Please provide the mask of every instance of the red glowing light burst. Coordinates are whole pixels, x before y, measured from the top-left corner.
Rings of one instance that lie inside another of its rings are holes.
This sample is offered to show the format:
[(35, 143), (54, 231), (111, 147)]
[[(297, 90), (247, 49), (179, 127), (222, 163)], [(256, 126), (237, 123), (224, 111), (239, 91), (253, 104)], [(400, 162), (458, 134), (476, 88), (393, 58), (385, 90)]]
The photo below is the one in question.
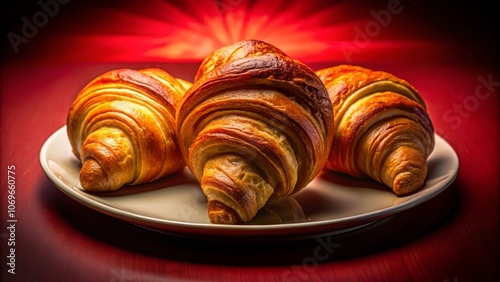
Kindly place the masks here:
[[(400, 57), (415, 50), (429, 55), (428, 49), (436, 50), (436, 46), (417, 38), (408, 38), (404, 30), (400, 30), (402, 15), (392, 15), (392, 23), (378, 23), (372, 14), (383, 7), (361, 7), (353, 1), (343, 1), (331, 3), (314, 1), (262, 0), (204, 0), (183, 2), (153, 0), (151, 1), (123, 1), (117, 6), (107, 6), (103, 3), (99, 4), (88, 4), (79, 8), (78, 16), (70, 19), (71, 23), (60, 28), (45, 40), (51, 47), (51, 53), (56, 48), (60, 49), (58, 59), (69, 61), (152, 62), (191, 62), (200, 61), (211, 52), (221, 47), (246, 39), (259, 39), (275, 45), (289, 55), (300, 60), (312, 62), (337, 61), (344, 62), (369, 60), (375, 56), (388, 55), (400, 54)], [(92, 15), (86, 17), (79, 15)]]

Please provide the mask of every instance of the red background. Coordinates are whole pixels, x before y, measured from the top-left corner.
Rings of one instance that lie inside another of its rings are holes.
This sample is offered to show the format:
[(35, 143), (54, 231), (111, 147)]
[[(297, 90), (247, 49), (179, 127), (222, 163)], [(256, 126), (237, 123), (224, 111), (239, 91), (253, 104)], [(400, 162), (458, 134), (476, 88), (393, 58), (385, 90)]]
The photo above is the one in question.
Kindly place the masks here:
[[(1, 204), (1, 281), (124, 281), (330, 281), (493, 281), (498, 277), (499, 129), (499, 96), (498, 47), (494, 9), (481, 2), (468, 6), (447, 1), (432, 4), (419, 1), (335, 1), (249, 1), (239, 0), (191, 1), (181, 4), (170, 1), (109, 1), (104, 4), (97, 1), (20, 1), (13, 7), (3, 9), (5, 22), (2, 34), (1, 97)], [(54, 131), (64, 125), (67, 111), (77, 92), (95, 76), (114, 68), (162, 67), (177, 77), (191, 80), (201, 59), (213, 49), (250, 37), (267, 41), (315, 69), (341, 63), (351, 63), (392, 72), (414, 84), (426, 101), (437, 132), (453, 146), (461, 160), (457, 179), (446, 191), (430, 201), (364, 229), (346, 235), (321, 238), (337, 246), (324, 261), (311, 260), (319, 243), (317, 239), (275, 243), (219, 243), (162, 235), (144, 230), (81, 206), (58, 191), (43, 173), (38, 161), (41, 145)], [(10, 164), (16, 166), (16, 275), (8, 274), (7, 168)], [(56, 3), (50, 15), (39, 3)], [(39, 25), (31, 32), (23, 19)]]

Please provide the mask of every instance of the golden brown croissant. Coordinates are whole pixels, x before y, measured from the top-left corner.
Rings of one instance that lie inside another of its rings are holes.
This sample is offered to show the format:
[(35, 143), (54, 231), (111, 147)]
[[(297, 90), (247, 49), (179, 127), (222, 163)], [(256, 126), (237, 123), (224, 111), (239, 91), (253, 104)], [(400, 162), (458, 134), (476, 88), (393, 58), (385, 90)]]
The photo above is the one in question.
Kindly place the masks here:
[(327, 88), (333, 105), (334, 112), (335, 132), (333, 144), (325, 168), (331, 170), (345, 173), (358, 178), (370, 177), (390, 187), (399, 196), (408, 195), (420, 189), (424, 182), (427, 174), (427, 158), (434, 148), (434, 132), (432, 123), (426, 111), (425, 103), (414, 87), (407, 82), (391, 74), (381, 71), (375, 71), (358, 66), (346, 65), (341, 65), (316, 71)]
[(69, 111), (67, 118), (67, 133), (75, 156), (81, 160), (80, 182), (83, 188), (89, 191), (115, 191), (126, 184), (132, 185), (144, 183), (158, 179), (174, 172), (185, 166), (177, 141), (175, 125), (175, 114), (178, 105), (189, 83), (173, 77), (162, 69), (151, 68), (139, 70), (122, 69), (106, 72), (92, 81), (78, 94)]
[(193, 85), (184, 97), (178, 110), (177, 119), (181, 150), (189, 167), (201, 184), (202, 189), (208, 200), (208, 215), (212, 223), (235, 224), (250, 221), (266, 203), (292, 194), (304, 187), (322, 170), (333, 138), (332, 106), (325, 88), (321, 81), (309, 67), (288, 57), (274, 46), (258, 40), (247, 40), (222, 48), (208, 56), (201, 64)]

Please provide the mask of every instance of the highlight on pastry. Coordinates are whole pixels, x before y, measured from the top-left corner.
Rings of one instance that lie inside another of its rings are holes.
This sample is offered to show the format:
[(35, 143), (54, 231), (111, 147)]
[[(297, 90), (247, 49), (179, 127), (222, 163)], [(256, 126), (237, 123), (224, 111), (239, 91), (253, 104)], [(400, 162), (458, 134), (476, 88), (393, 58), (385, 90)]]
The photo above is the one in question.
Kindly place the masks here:
[(411, 194), (419, 190), (423, 186), (427, 173), (427, 159), (434, 147), (434, 130), (423, 99), (414, 87), (406, 81), (384, 71), (375, 71), (363, 67), (350, 65), (341, 65), (319, 70), (316, 73), (323, 81), (329, 93), (334, 112), (334, 125), (335, 131), (333, 144), (325, 168), (329, 170), (340, 172), (359, 178), (369, 177), (390, 187), (395, 194), (402, 196)]
[(228, 224), (238, 224), (250, 221), (266, 203), (289, 196), (303, 188), (322, 170), (329, 152), (333, 135), (333, 126), (332, 106), (325, 87), (317, 75), (309, 67), (287, 56), (273, 45), (257, 40), (246, 40), (222, 48), (212, 53), (201, 63), (193, 85), (183, 98), (177, 113), (177, 125), (181, 149), (188, 166), (200, 183), (208, 202), (208, 215), (211, 223)]
[(74, 155), (81, 161), (80, 180), (82, 186), (85, 190), (95, 192), (114, 191), (125, 185), (134, 185), (154, 181), (177, 171), (185, 166), (177, 141), (177, 135), (175, 129), (175, 112), (190, 83), (175, 78), (165, 71), (157, 67), (137, 70), (127, 69), (113, 70), (100, 75), (83, 88), (74, 100), (67, 117), (67, 132)]

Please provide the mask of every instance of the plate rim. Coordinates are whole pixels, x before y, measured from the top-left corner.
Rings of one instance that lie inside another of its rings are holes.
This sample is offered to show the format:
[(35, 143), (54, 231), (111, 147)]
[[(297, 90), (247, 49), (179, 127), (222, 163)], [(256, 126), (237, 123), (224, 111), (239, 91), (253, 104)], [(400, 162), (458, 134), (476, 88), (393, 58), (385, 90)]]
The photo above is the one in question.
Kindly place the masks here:
[[(66, 124), (55, 131), (44, 141), (39, 154), (39, 161), (43, 171), (56, 188), (72, 199), (89, 208), (115, 218), (143, 227), (165, 233), (184, 236), (201, 235), (207, 236), (256, 237), (283, 236), (286, 231), (288, 236), (307, 235), (313, 235), (326, 232), (337, 233), (347, 232), (358, 226), (363, 226), (419, 205), (435, 197), (449, 187), (456, 179), (460, 165), (458, 155), (452, 146), (442, 137), (435, 133), (436, 143), (441, 142), (451, 154), (447, 156), (453, 159), (452, 173), (440, 187), (420, 197), (412, 195), (407, 197), (414, 197), (400, 204), (386, 207), (368, 212), (334, 219), (291, 223), (264, 224), (224, 225), (208, 223), (188, 222), (157, 218), (118, 208), (94, 199), (98, 197), (68, 186), (53, 173), (49, 166), (49, 161), (47, 153), (54, 141), (62, 134), (66, 136)], [(329, 229), (335, 225), (343, 226), (343, 228)]]

